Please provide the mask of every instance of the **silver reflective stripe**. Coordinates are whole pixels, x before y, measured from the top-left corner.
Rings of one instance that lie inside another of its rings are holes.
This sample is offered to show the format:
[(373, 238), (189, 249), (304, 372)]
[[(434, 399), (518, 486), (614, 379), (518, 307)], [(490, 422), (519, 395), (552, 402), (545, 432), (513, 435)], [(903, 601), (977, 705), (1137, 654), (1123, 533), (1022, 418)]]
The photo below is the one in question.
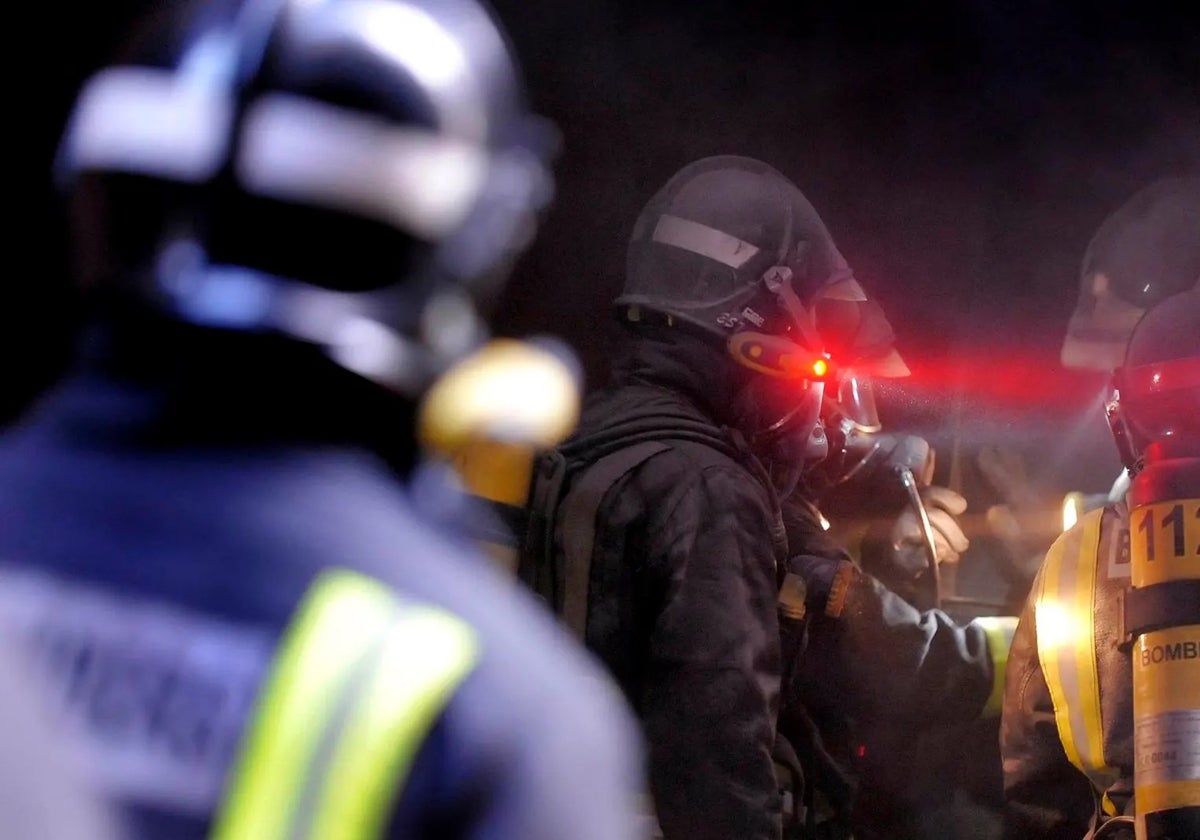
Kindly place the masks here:
[[(296, 96), (269, 93), (248, 106), (236, 167), (238, 176), (248, 190), (267, 197), (335, 209), (378, 220), (423, 239), (439, 239), (455, 228), (474, 206), (490, 170), (505, 163), (493, 157), (482, 144), (426, 129), (398, 127), (347, 109)], [(74, 171), (93, 169), (148, 175), (186, 183), (200, 183), (212, 178), (225, 161), (233, 123), (233, 101), (224, 89), (166, 71), (146, 68), (116, 68), (100, 72), (86, 84), (73, 115), (64, 146), (69, 168)]]
[(211, 178), (224, 160), (233, 112), (233, 102), (222, 88), (177, 76), (169, 71), (140, 67), (125, 67), (103, 70), (86, 82), (72, 116), (64, 146), (70, 170), (103, 169), (158, 176), (192, 184)]
[(447, 234), (465, 218), (480, 193), (492, 162), (483, 146), (425, 129), (397, 127), (355, 112), (300, 97), (272, 93), (256, 100), (248, 109), (237, 166), (238, 176), (250, 191), (278, 199), (339, 209), (381, 221), (422, 238), (434, 240)]
[(1056, 724), (1066, 755), (1073, 765), (1086, 775), (1100, 792), (1106, 790), (1116, 778), (1115, 772), (1106, 764), (1103, 747), (1103, 730), (1095, 649), (1094, 607), (1097, 571), (1100, 563), (1100, 528), (1104, 513), (1103, 509), (1090, 512), (1076, 527), (1059, 537), (1048, 553), (1040, 575), (1035, 610), (1038, 654), (1053, 704)]
[(664, 214), (659, 220), (651, 237), (652, 241), (673, 246), (708, 258), (735, 269), (742, 266), (759, 252), (759, 248), (736, 237), (700, 223), (670, 215)]

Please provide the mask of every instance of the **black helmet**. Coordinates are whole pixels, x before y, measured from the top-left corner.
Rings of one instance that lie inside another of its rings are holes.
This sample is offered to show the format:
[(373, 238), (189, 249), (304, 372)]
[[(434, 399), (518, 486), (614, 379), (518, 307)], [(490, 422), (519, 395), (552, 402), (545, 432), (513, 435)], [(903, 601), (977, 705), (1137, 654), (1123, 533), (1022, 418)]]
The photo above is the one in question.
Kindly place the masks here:
[(1145, 311), (1168, 296), (1195, 287), (1200, 280), (1200, 177), (1178, 177), (1159, 180), (1135, 194), (1103, 222), (1088, 246), (1082, 263), (1080, 300), (1071, 318), (1061, 353), (1062, 363), (1068, 367), (1110, 371), (1122, 363), (1130, 331)]
[(81, 205), (90, 240), (107, 256), (98, 278), (111, 291), (135, 295), (177, 318), (206, 327), (277, 333), (323, 347), (340, 365), (409, 392), (482, 337), (476, 307), (493, 296), (513, 257), (532, 235), (536, 212), (550, 197), (548, 126), (529, 115), (509, 46), (491, 16), (476, 0), (193, 0), (161, 8), (131, 44), (127, 56), (93, 76), (82, 88), (60, 150), (59, 170)]
[(636, 221), (628, 249), (626, 280), (616, 304), (627, 321), (655, 320), (689, 326), (728, 342), (732, 356), (747, 367), (774, 375), (810, 375), (813, 356), (827, 355), (832, 344), (842, 355), (834, 364), (873, 359), (877, 375), (891, 363), (891, 376), (907, 373), (892, 347), (894, 336), (881, 311), (866, 296), (814, 208), (795, 185), (768, 164), (740, 156), (716, 156), (697, 161), (681, 169), (652, 197)]
[(855, 397), (847, 413), (869, 413), (868, 424), (876, 419), (867, 376), (903, 376), (909, 371), (894, 349), (894, 333), (877, 304), (869, 301), (815, 209), (793, 183), (766, 163), (739, 156), (717, 156), (696, 161), (680, 170), (650, 200), (636, 221), (629, 245), (625, 286), (615, 303), (624, 321), (632, 325), (649, 322), (689, 329), (724, 344), (733, 362), (765, 377), (752, 377), (745, 395), (767, 412), (751, 431), (756, 444), (767, 449), (800, 441), (803, 461), (820, 460), (829, 451), (819, 425), (823, 405), (835, 403), (826, 396), (825, 381), (836, 382), (838, 397)]
[(1171, 435), (1195, 442), (1200, 441), (1200, 287), (1167, 298), (1149, 310), (1132, 331), (1124, 364), (1114, 372), (1112, 396), (1107, 406), (1107, 416), (1123, 462), (1133, 472), (1137, 471), (1146, 446)]

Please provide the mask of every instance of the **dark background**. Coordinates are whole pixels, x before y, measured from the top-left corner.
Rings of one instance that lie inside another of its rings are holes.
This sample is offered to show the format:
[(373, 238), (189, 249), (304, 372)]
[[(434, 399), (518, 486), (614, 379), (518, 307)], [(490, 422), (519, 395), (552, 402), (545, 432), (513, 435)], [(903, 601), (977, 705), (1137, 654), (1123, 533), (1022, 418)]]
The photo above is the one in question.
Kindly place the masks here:
[[(682, 2), (611, 0), (496, 0), (524, 66), (536, 109), (556, 122), (563, 136), (556, 200), (502, 305), (502, 332), (555, 332), (577, 345), (592, 383), (601, 380), (606, 355), (608, 303), (620, 287), (626, 238), (640, 206), (671, 173), (695, 158), (724, 152), (760, 157), (793, 178), (818, 209), (862, 282), (887, 310), (915, 376), (885, 389), (885, 422), (922, 432), (944, 448), (956, 439), (968, 453), (985, 444), (1002, 444), (1026, 456), (1039, 482), (1104, 490), (1117, 468), (1096, 403), (1105, 378), (1061, 370), (1056, 354), (1077, 293), (1077, 270), (1086, 242), (1103, 218), (1141, 186), (1162, 175), (1200, 170), (1200, 23), (1187, 4), (949, 0), (922, 3)], [(32, 144), (10, 174), (17, 191), (3, 335), (10, 372), (0, 411), (10, 418), (60, 370), (68, 355), (76, 315), (66, 274), (65, 241), (49, 175), (54, 146), (77, 84), (108, 52), (118, 31), (148, 0), (72, 1), (42, 8), (33, 29), (49, 55), (24, 67), (12, 86), (29, 104), (17, 106), (19, 144)]]
[[(1046, 544), (999, 545), (981, 514), (1004, 496), (980, 479), (977, 457), (985, 447), (1000, 446), (1024, 464), (1029, 481), (1026, 514), (1052, 513), (1065, 489), (1106, 490), (1118, 467), (1098, 406), (1106, 377), (1065, 371), (1058, 365), (1058, 348), (1077, 294), (1078, 267), (1088, 240), (1105, 216), (1153, 178), (1200, 170), (1200, 15), (1195, 3), (1114, 2), (1110, 0), (977, 0), (790, 2), (779, 0), (494, 0), (525, 68), (534, 106), (562, 131), (557, 198), (501, 305), (502, 333), (554, 332), (577, 346), (592, 384), (603, 377), (611, 300), (621, 286), (626, 238), (643, 203), (674, 171), (702, 155), (739, 154), (761, 158), (791, 177), (819, 210), (864, 287), (884, 304), (914, 377), (883, 389), (884, 423), (926, 435), (939, 447), (938, 482), (958, 485), (972, 503), (964, 524), (974, 543), (957, 570), (957, 590), (990, 601), (1019, 601), (1024, 592), (1011, 573)], [(6, 256), (0, 335), (6, 375), (0, 397), (0, 422), (14, 418), (67, 364), (78, 314), (69, 280), (63, 221), (49, 177), (54, 149), (77, 86), (111, 49), (118, 31), (153, 0), (69, 0), (26, 7), (9, 33)], [(951, 794), (993, 809), (999, 799), (995, 732), (986, 725), (976, 731), (953, 730), (904, 749), (921, 765), (909, 791), (924, 803), (934, 837), (983, 837), (990, 818), (974, 805), (954, 808)], [(991, 609), (948, 606), (961, 617)]]

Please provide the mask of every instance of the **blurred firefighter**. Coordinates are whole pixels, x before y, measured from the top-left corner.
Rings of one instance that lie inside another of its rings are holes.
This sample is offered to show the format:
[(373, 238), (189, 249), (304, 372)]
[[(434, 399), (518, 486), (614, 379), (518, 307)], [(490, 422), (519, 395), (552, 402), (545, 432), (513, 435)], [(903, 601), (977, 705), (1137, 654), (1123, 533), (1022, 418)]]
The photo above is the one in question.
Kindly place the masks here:
[(684, 166), (649, 202), (636, 222), (629, 246), (626, 281), (615, 307), (626, 338), (607, 387), (587, 398), (579, 431), (540, 463), (532, 491), (522, 574), (613, 672), (639, 716), (648, 741), (650, 786), (662, 836), (670, 840), (738, 837), (771, 840), (813, 831), (802, 763), (776, 731), (782, 693), (802, 655), (806, 611), (853, 620), (853, 627), (829, 628), (830, 691), (849, 691), (842, 701), (916, 722), (980, 714), (996, 676), (983, 629), (954, 627), (940, 615), (920, 614), (854, 567), (843, 553), (812, 557), (803, 528), (790, 534), (781, 503), (795, 494), (804, 474), (830, 454), (821, 416), (826, 384), (843, 361), (853, 360), (861, 376), (904, 373), (886, 318), (862, 291), (817, 213), (793, 183), (763, 162), (721, 155)]
[(53, 682), (61, 726), (86, 741), (92, 773), (137, 838), (509, 838), (526, 840), (630, 838), (638, 769), (634, 728), (612, 684), (521, 592), (425, 512), (449, 501), (441, 482), (417, 471), (408, 490), (395, 476), (416, 466), (414, 405), (432, 378), (486, 337), (480, 313), (498, 290), (550, 194), (548, 127), (528, 113), (509, 47), (488, 11), (473, 0), (202, 0), (158, 7), (120, 60), (86, 81), (61, 146), (61, 171), (77, 207), (95, 318), (76, 371), (0, 444), (0, 622), (26, 642)]
[[(1089, 243), (1082, 262), (1079, 303), (1071, 316), (1060, 359), (1065, 367), (1109, 373), (1122, 364), (1129, 336), (1135, 324), (1148, 309), (1170, 296), (1196, 286), (1200, 281), (1200, 176), (1164, 177), (1141, 189), (1104, 220)], [(1107, 494), (1106, 502), (1123, 501), (1129, 482), (1128, 470), (1123, 468)]]
[(43, 703), (45, 686), (23, 658), (21, 649), (14, 650), (9, 638), (0, 641), (0, 818), (0, 836), (8, 838), (54, 838), (58, 840), (115, 840), (113, 820), (97, 793), (84, 779), (71, 741), (53, 727)]
[(1170, 296), (1194, 287), (1200, 274), (1200, 175), (1161, 178), (1140, 190), (1106, 218), (1089, 242), (1082, 261), (1079, 302), (1071, 317), (1061, 352), (1061, 362), (1067, 367), (1109, 373), (1123, 364), (1128, 339), (1134, 326), (1148, 309)]
[[(1130, 331), (1147, 309), (1171, 295), (1195, 287), (1200, 270), (1200, 176), (1174, 176), (1159, 179), (1141, 189), (1105, 218), (1090, 240), (1081, 263), (1079, 297), (1059, 354), (1066, 368), (1109, 374), (1122, 363)], [(1044, 507), (1042, 491), (1027, 480), (1018, 463), (1008, 463), (999, 453), (985, 453), (980, 459), (980, 466), (1006, 498), (1007, 503), (988, 513), (997, 520), (997, 531), (1019, 556), (1033, 556), (1031, 580), (1050, 540), (1037, 520)], [(1106, 493), (1077, 493), (1064, 501), (1064, 524), (1095, 507), (1123, 500), (1129, 479), (1124, 467)]]
[[(1161, 300), (1135, 322), (1123, 362), (1114, 375), (1108, 414), (1121, 459), (1132, 478), (1127, 495), (1087, 514), (1052, 545), (1030, 594), (1012, 647), (1001, 732), (1007, 805), (1006, 834), (1014, 838), (1134, 837), (1133, 814), (1142, 822), (1137, 837), (1188, 838), (1200, 836), (1200, 673), (1195, 656), (1200, 615), (1194, 578), (1200, 576), (1200, 532), (1193, 525), (1200, 520), (1200, 298), (1200, 285)], [(1194, 253), (1200, 228), (1193, 217), (1192, 241), (1161, 239), (1162, 247), (1179, 246)], [(1153, 645), (1154, 632), (1181, 634), (1182, 641)], [(1145, 270), (1179, 259), (1162, 256)], [(1147, 286), (1154, 285), (1154, 274), (1142, 274)]]
[[(1130, 552), (1129, 491), (1145, 464), (1145, 450), (1164, 432), (1184, 447), (1199, 440), (1200, 392), (1194, 369), (1200, 317), (1195, 307), (1200, 293), (1200, 177), (1160, 179), (1134, 195), (1104, 221), (1088, 245), (1082, 266), (1082, 290), (1062, 348), (1063, 365), (1101, 370), (1117, 368), (1108, 414), (1124, 467), (1102, 507), (1089, 511), (1055, 542), (1037, 575), (1014, 644), (1002, 725), (1008, 835), (1039, 838), (1079, 838), (1089, 832), (1133, 835), (1133, 829), (1113, 816), (1135, 813), (1134, 690), (1130, 654), (1136, 623), (1123, 605), (1139, 576)], [(1156, 365), (1168, 364), (1170, 372), (1184, 371), (1184, 377), (1165, 378)], [(1166, 408), (1175, 410), (1155, 429)], [(1152, 388), (1139, 379), (1148, 370)]]
[[(1146, 309), (1176, 293), (1195, 287), (1200, 276), (1200, 176), (1173, 176), (1160, 179), (1142, 188), (1106, 217), (1089, 242), (1081, 263), (1079, 298), (1062, 345), (1061, 360), (1066, 368), (1110, 374), (1122, 361), (1130, 332)], [(1053, 539), (1090, 510), (1124, 501), (1129, 484), (1129, 472), (1123, 466), (1107, 490), (1069, 493), (1060, 501), (1030, 478), (1018, 454), (985, 449), (978, 458), (979, 467), (1006, 501), (988, 510), (988, 523), (1012, 553), (1014, 589), (1027, 594)]]

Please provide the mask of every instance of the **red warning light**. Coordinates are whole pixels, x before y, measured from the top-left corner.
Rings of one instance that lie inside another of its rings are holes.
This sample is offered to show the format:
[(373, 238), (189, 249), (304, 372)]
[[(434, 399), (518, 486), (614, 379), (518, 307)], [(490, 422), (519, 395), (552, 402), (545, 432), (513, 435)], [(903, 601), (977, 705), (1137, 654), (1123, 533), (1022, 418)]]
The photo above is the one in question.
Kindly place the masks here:
[(812, 364), (812, 371), (815, 376), (819, 378), (825, 376), (828, 371), (828, 362), (824, 359), (817, 358)]

